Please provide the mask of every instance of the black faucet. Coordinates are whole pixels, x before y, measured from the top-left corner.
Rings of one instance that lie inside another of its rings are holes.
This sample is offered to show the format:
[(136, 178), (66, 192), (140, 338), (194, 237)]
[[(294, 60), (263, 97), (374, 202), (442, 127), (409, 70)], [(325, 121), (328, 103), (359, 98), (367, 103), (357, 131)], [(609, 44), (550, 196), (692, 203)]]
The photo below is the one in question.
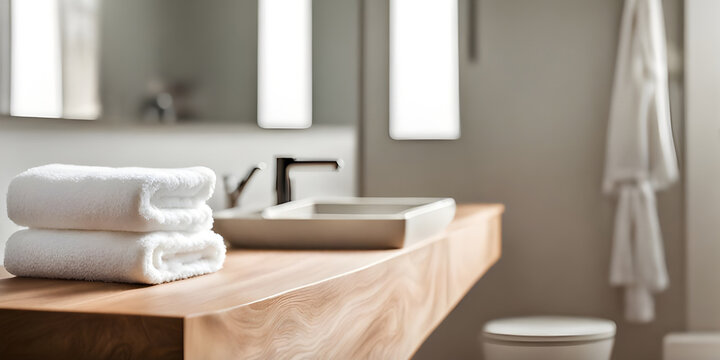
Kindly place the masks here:
[(282, 204), (291, 201), (292, 199), (291, 181), (289, 175), (290, 168), (296, 166), (308, 166), (327, 165), (332, 167), (336, 171), (340, 169), (343, 164), (342, 160), (301, 160), (291, 157), (276, 157), (276, 196), (277, 204)]

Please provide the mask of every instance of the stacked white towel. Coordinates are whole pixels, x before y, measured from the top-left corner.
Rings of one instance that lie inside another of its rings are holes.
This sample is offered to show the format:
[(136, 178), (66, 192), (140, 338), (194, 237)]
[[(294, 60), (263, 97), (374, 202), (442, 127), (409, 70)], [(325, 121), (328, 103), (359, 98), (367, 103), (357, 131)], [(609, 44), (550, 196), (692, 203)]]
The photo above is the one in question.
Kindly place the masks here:
[(4, 264), (8, 272), (18, 276), (125, 282), (156, 284), (214, 272), (222, 267), (226, 251), (222, 237), (212, 231), (212, 212), (206, 202), (213, 194), (216, 178), (213, 171), (204, 167), (175, 169), (115, 168), (51, 164), (30, 169), (13, 178), (7, 196), (8, 216), (18, 225), (31, 227), (13, 234), (6, 245)]

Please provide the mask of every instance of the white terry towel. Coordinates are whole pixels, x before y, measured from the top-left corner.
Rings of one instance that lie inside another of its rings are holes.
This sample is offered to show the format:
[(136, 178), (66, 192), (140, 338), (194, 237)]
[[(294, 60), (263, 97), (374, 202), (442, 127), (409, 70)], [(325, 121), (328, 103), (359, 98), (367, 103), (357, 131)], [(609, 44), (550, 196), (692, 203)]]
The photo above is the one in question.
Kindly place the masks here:
[(653, 294), (666, 289), (669, 282), (665, 263), (663, 245), (655, 201), (655, 192), (671, 185), (678, 177), (677, 161), (673, 141), (669, 105), (665, 35), (661, 0), (626, 0), (622, 20), (607, 138), (607, 149), (603, 189), (606, 194), (618, 196), (610, 274), (610, 284), (625, 287), (625, 318), (634, 322), (651, 322), (655, 316)]
[(29, 169), (15, 177), (9, 185), (7, 197), (7, 209), (9, 218), (19, 225), (36, 228), (131, 231), (143, 232), (156, 231), (194, 231), (207, 230), (212, 227), (212, 211), (206, 203), (214, 191), (216, 177), (213, 171), (204, 167), (197, 167), (177, 169), (117, 168), (52, 164)]
[(226, 249), (222, 237), (211, 231), (205, 231), (194, 233), (170, 232), (155, 232), (147, 233), (65, 230), (28, 229), (15, 232), (6, 243), (4, 265), (8, 272), (17, 276), (101, 281), (155, 284), (177, 280), (218, 271), (224, 262)]

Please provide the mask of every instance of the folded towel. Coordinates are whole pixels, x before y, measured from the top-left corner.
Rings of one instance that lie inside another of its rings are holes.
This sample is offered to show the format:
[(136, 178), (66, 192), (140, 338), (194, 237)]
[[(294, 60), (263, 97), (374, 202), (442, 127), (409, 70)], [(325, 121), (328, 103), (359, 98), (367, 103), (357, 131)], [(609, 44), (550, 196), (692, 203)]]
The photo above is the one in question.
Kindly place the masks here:
[(133, 231), (141, 232), (158, 231), (192, 231), (209, 230), (212, 226), (212, 211), (206, 203), (214, 191), (216, 177), (213, 171), (204, 167), (197, 167), (178, 169), (116, 168), (53, 164), (29, 169), (15, 177), (9, 185), (7, 197), (7, 209), (9, 218), (19, 225), (36, 228)]
[(7, 271), (17, 276), (154, 284), (172, 281), (214, 272), (222, 268), (226, 250), (222, 237), (211, 231), (205, 231), (194, 233), (170, 232), (158, 232), (144, 233), (68, 230), (25, 229), (14, 233), (7, 242), (5, 252), (4, 265)]

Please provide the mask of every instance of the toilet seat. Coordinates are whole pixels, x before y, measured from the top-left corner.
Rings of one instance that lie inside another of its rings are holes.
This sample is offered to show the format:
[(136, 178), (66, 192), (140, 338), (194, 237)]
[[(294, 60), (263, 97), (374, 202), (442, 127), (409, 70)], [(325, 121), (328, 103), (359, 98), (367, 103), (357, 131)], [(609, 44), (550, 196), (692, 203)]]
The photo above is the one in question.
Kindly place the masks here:
[(616, 326), (613, 321), (602, 319), (559, 316), (531, 316), (500, 319), (491, 321), (485, 324), (483, 331), (484, 337), (489, 340), (508, 342), (556, 343), (561, 342), (582, 342), (595, 341), (613, 338), (616, 332)]

